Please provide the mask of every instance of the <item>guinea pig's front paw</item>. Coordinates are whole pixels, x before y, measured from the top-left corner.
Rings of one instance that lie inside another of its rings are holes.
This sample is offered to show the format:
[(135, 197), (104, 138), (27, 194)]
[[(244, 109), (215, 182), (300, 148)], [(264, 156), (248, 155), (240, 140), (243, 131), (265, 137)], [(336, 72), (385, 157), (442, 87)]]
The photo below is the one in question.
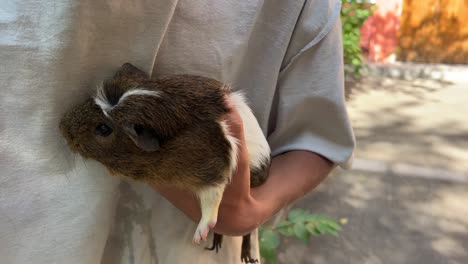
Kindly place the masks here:
[(216, 225), (216, 221), (200, 221), (195, 232), (192, 242), (197, 245), (199, 245), (201, 241), (206, 241), (208, 236), (209, 231)]

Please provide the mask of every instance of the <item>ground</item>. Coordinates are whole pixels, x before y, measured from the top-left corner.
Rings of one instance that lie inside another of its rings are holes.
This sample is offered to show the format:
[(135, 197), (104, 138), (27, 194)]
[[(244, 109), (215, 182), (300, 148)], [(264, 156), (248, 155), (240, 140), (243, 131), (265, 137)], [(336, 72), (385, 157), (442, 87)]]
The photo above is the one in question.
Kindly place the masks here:
[(337, 170), (317, 189), (295, 206), (305, 208), (313, 212), (326, 214), (336, 219), (346, 218), (348, 222), (338, 237), (327, 235), (313, 238), (308, 245), (293, 239), (283, 239), (278, 255), (279, 263), (298, 264), (314, 263), (349, 264), (420, 264), (464, 264), (468, 262), (468, 67), (459, 67), (403, 64), (394, 66), (373, 66), (369, 77), (353, 88), (348, 97), (348, 107), (358, 143), (354, 169), (349, 171)]

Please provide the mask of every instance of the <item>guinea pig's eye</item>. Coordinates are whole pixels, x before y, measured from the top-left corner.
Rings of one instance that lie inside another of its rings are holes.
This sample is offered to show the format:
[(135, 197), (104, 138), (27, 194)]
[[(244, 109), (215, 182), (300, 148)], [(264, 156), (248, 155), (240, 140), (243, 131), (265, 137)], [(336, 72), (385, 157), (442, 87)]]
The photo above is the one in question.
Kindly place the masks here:
[(113, 131), (112, 128), (107, 125), (103, 123), (100, 123), (96, 128), (95, 133), (100, 136), (105, 137), (109, 136)]
[(137, 135), (141, 135), (143, 133), (144, 129), (145, 128), (141, 125), (136, 124), (135, 126), (134, 124), (134, 129)]

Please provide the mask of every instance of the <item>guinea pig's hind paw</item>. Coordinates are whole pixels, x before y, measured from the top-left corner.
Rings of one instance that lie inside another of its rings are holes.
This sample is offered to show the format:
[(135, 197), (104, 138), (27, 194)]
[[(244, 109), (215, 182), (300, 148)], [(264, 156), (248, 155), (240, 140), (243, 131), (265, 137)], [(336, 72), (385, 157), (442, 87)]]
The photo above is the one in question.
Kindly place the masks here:
[(219, 234), (215, 233), (214, 232), (212, 245), (211, 247), (207, 247), (204, 249), (212, 251), (215, 250), (217, 254), (222, 245), (223, 236)]
[(244, 263), (258, 263), (258, 259), (253, 259), (250, 255), (249, 253), (246, 257), (245, 255), (241, 257), (241, 261)]
[(192, 242), (193, 244), (198, 245), (202, 242), (200, 241), (205, 241), (207, 237), (207, 231), (201, 231), (197, 229), (196, 233), (194, 235)]
[(215, 223), (211, 223), (205, 224), (200, 223), (197, 228), (194, 235), (193, 240), (192, 239), (193, 244), (199, 245), (201, 241), (206, 241), (209, 233), (210, 229), (214, 227)]
[(258, 263), (258, 259), (255, 259), (251, 257), (251, 245), (250, 243), (251, 239), (251, 235), (250, 233), (248, 234), (243, 236), (241, 250), (241, 261), (245, 263)]

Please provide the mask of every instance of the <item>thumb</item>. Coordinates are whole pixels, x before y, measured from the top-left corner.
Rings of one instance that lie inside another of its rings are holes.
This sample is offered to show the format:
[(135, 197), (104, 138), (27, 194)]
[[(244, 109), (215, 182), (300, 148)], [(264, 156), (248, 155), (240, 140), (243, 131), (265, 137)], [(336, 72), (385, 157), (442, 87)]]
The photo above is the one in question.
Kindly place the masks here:
[(243, 195), (249, 195), (250, 189), (250, 166), (248, 150), (245, 141), (245, 137), (244, 128), (241, 116), (237, 110), (228, 99), (228, 105), (231, 110), (228, 114), (225, 120), (228, 127), (229, 132), (231, 136), (237, 139), (237, 168), (235, 169), (231, 179), (231, 183), (227, 187), (224, 196), (230, 196), (239, 197), (239, 198)]

